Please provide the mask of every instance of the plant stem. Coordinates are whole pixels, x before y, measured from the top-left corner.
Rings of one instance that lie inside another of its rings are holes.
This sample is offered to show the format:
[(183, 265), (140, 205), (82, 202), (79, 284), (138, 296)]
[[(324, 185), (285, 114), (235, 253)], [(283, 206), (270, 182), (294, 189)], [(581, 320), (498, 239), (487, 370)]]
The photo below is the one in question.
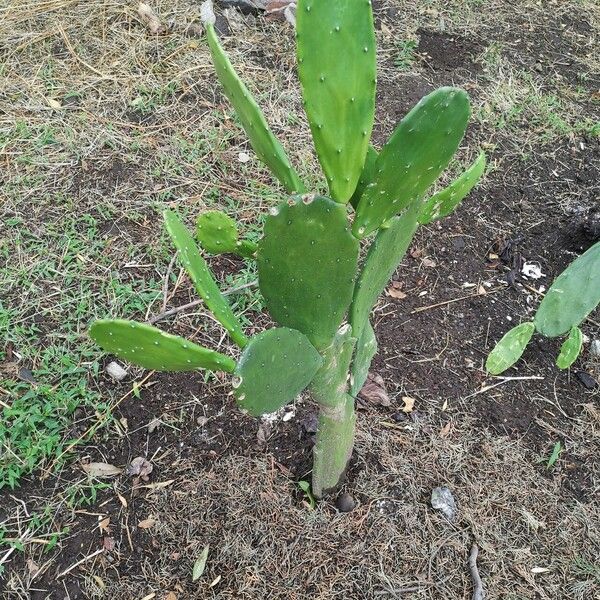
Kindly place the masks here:
[(318, 423), (317, 440), (313, 452), (313, 465), (312, 488), (315, 498), (322, 498), (327, 492), (332, 490), (340, 483), (352, 454), (354, 438), (354, 430), (356, 418), (354, 408), (354, 399), (347, 394), (343, 394), (341, 402), (335, 406), (321, 406)]
[(311, 392), (320, 409), (316, 443), (313, 452), (312, 490), (315, 497), (320, 498), (338, 485), (343, 476), (352, 453), (353, 446), (355, 418), (354, 409), (354, 399), (347, 394), (349, 368), (356, 340), (352, 335), (352, 328), (346, 324), (336, 334), (332, 343), (322, 354), (324, 361), (311, 385)]

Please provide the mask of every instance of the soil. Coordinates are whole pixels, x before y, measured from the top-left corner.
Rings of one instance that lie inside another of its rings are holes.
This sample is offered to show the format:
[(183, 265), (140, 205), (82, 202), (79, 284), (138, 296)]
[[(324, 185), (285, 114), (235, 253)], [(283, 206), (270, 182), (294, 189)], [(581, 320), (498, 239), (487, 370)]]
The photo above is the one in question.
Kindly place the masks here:
[[(593, 226), (600, 175), (600, 140), (579, 134), (557, 146), (543, 147), (523, 160), (501, 161), (515, 150), (506, 138), (498, 135), (491, 157), (500, 164), (471, 195), (457, 214), (420, 231), (395, 277), (406, 298), (382, 297), (372, 317), (380, 349), (371, 369), (384, 377), (391, 406), (360, 405), (359, 440), (343, 489), (365, 507), (376, 501), (362, 483), (370, 472), (394, 482), (384, 450), (369, 441), (369, 435), (394, 435), (417, 436), (417, 448), (475, 435), (471, 456), (486, 461), (493, 443), (515, 444), (528, 459), (537, 481), (556, 487), (557, 503), (587, 505), (596, 501), (598, 457), (585, 451), (579, 420), (590, 406), (598, 407), (600, 365), (585, 354), (571, 371), (559, 372), (554, 363), (560, 342), (537, 337), (505, 380), (487, 378), (482, 367), (490, 348), (511, 326), (532, 316), (540, 294), (573, 258), (599, 239), (599, 229)], [(82, 461), (100, 461), (123, 466), (142, 455), (155, 466), (147, 481), (124, 473), (102, 490), (91, 507), (72, 513), (66, 509), (56, 517), (71, 530), (30, 593), (32, 599), (88, 598), (91, 584), (98, 590), (117, 581), (139, 578), (167, 553), (176, 564), (184, 549), (173, 532), (186, 523), (185, 506), (197, 506), (210, 488), (213, 502), (208, 538), (212, 548), (230, 534), (236, 510), (219, 479), (236, 460), (250, 471), (240, 474), (240, 485), (256, 486), (256, 495), (270, 507), (273, 493), (292, 511), (306, 511), (306, 497), (292, 482), (309, 479), (316, 409), (305, 396), (288, 409), (294, 417), (268, 425), (238, 412), (226, 377), (181, 374), (153, 374), (139, 390), (140, 398), (125, 398), (113, 416), (121, 432), (79, 451), (78, 460), (60, 474), (60, 484), (80, 479)], [(467, 85), (482, 72), (476, 59), (489, 41), (420, 28), (417, 55), (427, 68), (425, 77), (410, 73), (380, 84), (378, 95), (379, 120), (373, 137), (380, 146), (397, 120), (425, 94), (442, 84)], [(118, 159), (86, 170), (79, 164), (73, 194), (85, 194), (93, 178), (96, 189), (108, 191), (121, 179), (136, 176), (129, 165)], [(539, 39), (539, 50), (551, 41), (552, 51), (544, 54), (542, 64), (569, 79), (574, 65), (555, 62), (556, 56), (572, 50), (561, 29), (543, 31), (549, 38), (533, 33), (510, 50), (531, 58), (530, 40)], [(197, 597), (184, 565), (165, 576), (162, 591), (173, 588), (181, 598)], [(17, 498), (50, 495), (58, 482), (50, 478), (31, 480), (14, 493)], [(156, 509), (170, 507), (177, 523), (163, 533), (138, 525), (148, 519), (160, 519)], [(557, 440), (567, 447), (558, 470), (547, 469), (546, 460)], [(98, 385), (128, 392), (141, 373), (134, 371), (119, 385), (102, 376)], [(101, 548), (107, 550), (99, 563), (84, 563), (61, 578), (56, 576)], [(422, 475), (427, 480), (413, 500), (426, 507), (434, 475)], [(221, 588), (230, 590), (239, 585), (223, 558)], [(393, 502), (408, 502), (409, 492), (391, 483), (386, 492)], [(536, 281), (521, 274), (524, 262), (538, 264), (544, 276)], [(221, 277), (238, 265), (234, 259), (221, 258), (212, 262)], [(105, 222), (101, 229), (107, 240), (129, 224)], [(320, 506), (329, 520), (337, 517), (334, 496)], [(598, 323), (590, 319), (584, 329), (590, 339), (600, 339)], [(9, 571), (24, 572), (27, 568), (24, 555), (9, 563)], [(367, 587), (350, 591), (347, 598), (373, 598)], [(409, 415), (402, 411), (404, 395), (415, 399), (415, 408)], [(293, 547), (302, 534), (291, 529), (286, 543)], [(318, 589), (308, 584), (298, 598), (311, 597)], [(187, 291), (173, 298), (173, 306), (190, 300)], [(82, 580), (91, 573), (100, 573), (101, 583)], [(466, 144), (477, 140), (479, 131), (473, 126)], [(444, 596), (436, 586), (429, 598), (468, 596)], [(204, 588), (204, 597), (221, 597), (212, 589)], [(173, 586), (173, 572), (181, 577), (179, 590)], [(253, 468), (269, 469), (250, 480)], [(260, 545), (264, 538), (258, 535), (246, 543)], [(256, 481), (271, 477), (272, 489)], [(98, 516), (111, 520), (101, 531)], [(390, 16), (378, 8), (378, 23)], [(576, 373), (588, 374), (588, 388)], [(215, 565), (208, 566), (212, 577), (220, 573)], [(548, 598), (530, 590), (531, 598)], [(55, 52), (62, 55), (64, 48), (57, 44)], [(389, 590), (382, 597), (399, 597)]]

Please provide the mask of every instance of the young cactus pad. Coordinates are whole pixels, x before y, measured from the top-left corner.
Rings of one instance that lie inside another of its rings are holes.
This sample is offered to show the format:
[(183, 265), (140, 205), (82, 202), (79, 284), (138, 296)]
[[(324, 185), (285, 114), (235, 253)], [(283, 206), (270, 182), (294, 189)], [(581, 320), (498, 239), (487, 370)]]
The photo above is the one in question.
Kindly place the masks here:
[(364, 164), (374, 120), (376, 77), (376, 51), (371, 2), (364, 0), (299, 0), (297, 10), (297, 45), (298, 71), (305, 107), (318, 157), (329, 186), (331, 197), (338, 202), (347, 202), (353, 194)]
[(419, 218), (419, 224), (427, 224), (440, 219), (450, 214), (470, 192), (480, 179), (485, 170), (486, 162), (485, 154), (481, 152), (477, 159), (470, 167), (448, 186), (432, 196), (425, 203), (421, 211)]
[(257, 258), (260, 289), (270, 314), (280, 325), (293, 328), (305, 334), (318, 349), (322, 349), (329, 344), (344, 318), (352, 297), (358, 257), (359, 243), (350, 233), (345, 206), (321, 196), (305, 195), (284, 203), (265, 219), (264, 236), (260, 242)]
[(230, 306), (225, 298), (221, 293), (206, 262), (200, 254), (191, 235), (185, 226), (173, 211), (165, 211), (164, 217), (167, 230), (179, 253), (180, 260), (193, 282), (198, 293), (219, 322), (224, 326), (236, 344), (243, 348), (248, 341), (242, 330), (241, 325), (233, 313)]
[(270, 129), (257, 103), (247, 88), (238, 76), (221, 46), (214, 28), (214, 15), (212, 15), (212, 1), (202, 3), (203, 20), (206, 28), (206, 34), (216, 72), (220, 82), (229, 100), (234, 107), (237, 115), (257, 155), (269, 168), (282, 184), (288, 193), (300, 193), (304, 191), (304, 187), (292, 166), (283, 148)]
[(191, 371), (197, 369), (205, 369), (215, 371), (234, 372), (235, 361), (227, 356), (200, 346), (186, 339), (166, 333), (150, 325), (127, 320), (98, 320), (93, 323), (90, 329), (90, 336), (106, 351), (120, 358), (147, 369), (162, 371)]
[(222, 211), (215, 210), (203, 213), (198, 217), (196, 227), (197, 238), (200, 245), (206, 252), (217, 255), (223, 253), (232, 253), (249, 258), (253, 257), (256, 251), (256, 244), (249, 241), (238, 239), (238, 230), (235, 221)]
[(556, 363), (560, 369), (568, 369), (575, 361), (581, 352), (583, 341), (583, 334), (579, 327), (573, 327), (568, 337), (563, 343), (558, 357)]
[(525, 322), (509, 330), (497, 344), (487, 358), (485, 366), (487, 371), (493, 375), (497, 375), (505, 371), (518, 361), (534, 333), (535, 327), (532, 322)]
[(569, 265), (553, 283), (541, 303), (535, 316), (534, 321), (537, 331), (548, 337), (555, 337), (565, 334), (573, 327), (579, 325), (600, 302), (600, 243), (599, 241)]
[(369, 250), (355, 287), (350, 314), (350, 319), (355, 337), (360, 339), (364, 328), (367, 324), (370, 312), (391, 276), (404, 256), (417, 229), (417, 212), (419, 207), (416, 203), (401, 216), (395, 217), (388, 222), (386, 227), (379, 230)]
[(239, 406), (254, 416), (274, 412), (293, 400), (311, 381), (322, 363), (322, 358), (304, 334), (288, 328), (274, 328), (263, 332), (252, 338), (244, 350), (235, 369), (234, 390)]
[(399, 124), (377, 158), (374, 169), (374, 178), (367, 186), (359, 202), (352, 232), (361, 239), (376, 230), (387, 220), (401, 211), (423, 195), (444, 169), (456, 151), (464, 135), (470, 113), (468, 96), (463, 90), (447, 87), (438, 89), (421, 100)]

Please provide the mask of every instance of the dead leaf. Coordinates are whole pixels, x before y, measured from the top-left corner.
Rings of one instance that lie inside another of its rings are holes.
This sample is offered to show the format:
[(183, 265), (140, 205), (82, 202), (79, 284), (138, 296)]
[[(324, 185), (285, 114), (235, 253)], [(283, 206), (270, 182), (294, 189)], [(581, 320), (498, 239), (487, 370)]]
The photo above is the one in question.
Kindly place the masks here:
[(93, 578), (100, 589), (104, 590), (106, 587), (105, 583), (104, 582), (100, 577), (96, 575), (92, 575)]
[(257, 433), (258, 444), (262, 446), (266, 444), (267, 440), (271, 433), (271, 428), (269, 424), (263, 421), (259, 426)]
[(429, 268), (433, 268), (437, 266), (435, 261), (428, 257), (427, 257), (423, 259), (422, 264), (424, 267)]
[(156, 597), (156, 593), (150, 593), (142, 598), (141, 600), (151, 600), (155, 598)]
[(82, 469), (89, 475), (93, 477), (110, 477), (118, 475), (122, 473), (122, 469), (113, 465), (107, 463), (99, 462), (94, 462), (82, 465)]
[(209, 587), (211, 588), (217, 585), (220, 581), (222, 577), (223, 576), (219, 575), (210, 583)]
[(142, 529), (148, 529), (152, 527), (156, 524), (156, 519), (151, 518), (147, 518), (139, 522), (137, 526)]
[(167, 32), (166, 27), (164, 27), (151, 7), (147, 3), (140, 2), (137, 11), (141, 19), (146, 25), (151, 34), (159, 35)]
[(450, 434), (452, 427), (452, 422), (450, 421), (440, 430), (439, 434), (441, 438), (446, 438)]
[(155, 418), (151, 420), (147, 427), (149, 433), (152, 433), (159, 427), (161, 423), (160, 419), (156, 418)]
[(414, 247), (410, 249), (409, 253), (412, 258), (418, 258), (422, 256), (423, 252), (421, 249)]
[(483, 285), (479, 285), (478, 290), (478, 295), (487, 295), (487, 291)]
[(205, 569), (209, 551), (209, 545), (206, 545), (198, 558), (195, 562), (193, 566), (192, 577), (192, 581), (195, 581), (200, 578), (203, 573)]
[(403, 396), (402, 400), (404, 403), (404, 407), (403, 405), (402, 410), (404, 413), (408, 413), (412, 412), (415, 403), (415, 399), (411, 397), (407, 396)]
[(113, 551), (115, 548), (115, 542), (113, 538), (109, 536), (105, 536), (103, 539), (103, 546), (105, 550), (109, 551)]
[(109, 528), (110, 522), (110, 516), (108, 516), (103, 519), (99, 521), (98, 526), (101, 532), (106, 533), (110, 533), (110, 526)]
[(127, 474), (130, 476), (139, 476), (143, 481), (148, 481), (149, 475), (153, 469), (153, 465), (147, 460), (143, 457), (140, 456), (133, 459), (127, 468)]
[(155, 490), (162, 489), (172, 484), (175, 480), (167, 480), (167, 481), (151, 483), (137, 486), (137, 488), (141, 488)]
[(168, 592), (164, 598), (164, 600), (177, 600), (177, 596), (174, 592), (170, 591), (171, 592)]
[(124, 508), (127, 508), (128, 506), (128, 505), (127, 501), (123, 495), (121, 495), (117, 490), (116, 492), (118, 498)]
[(41, 568), (30, 558), (28, 558), (26, 562), (26, 565), (31, 577), (35, 577)]
[(50, 108), (55, 109), (53, 110), (58, 110), (62, 108), (62, 106), (60, 102), (56, 100), (51, 98), (46, 98), (47, 102)]
[(407, 294), (401, 291), (402, 286), (402, 282), (397, 282), (393, 281), (391, 285), (386, 291), (386, 295), (391, 297), (395, 299), (403, 299), (407, 297)]
[(391, 403), (386, 389), (384, 380), (380, 375), (369, 373), (367, 379), (367, 380), (359, 393), (360, 398), (375, 405), (390, 406)]

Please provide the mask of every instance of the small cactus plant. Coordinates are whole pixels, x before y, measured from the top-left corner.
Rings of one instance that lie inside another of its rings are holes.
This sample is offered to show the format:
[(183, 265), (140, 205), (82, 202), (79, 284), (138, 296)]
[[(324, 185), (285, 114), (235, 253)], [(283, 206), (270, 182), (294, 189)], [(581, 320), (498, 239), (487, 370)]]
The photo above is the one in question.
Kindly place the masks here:
[[(485, 170), (483, 154), (455, 183), (427, 199), (426, 193), (450, 161), (463, 137), (470, 114), (468, 95), (462, 90), (448, 87), (435, 90), (408, 113), (379, 152), (369, 143), (374, 120), (376, 80), (376, 48), (370, 0), (299, 0), (297, 8), (297, 44), (298, 68), (305, 108), (330, 197), (307, 193), (283, 148), (269, 128), (260, 109), (226, 57), (215, 31), (211, 1), (201, 6), (207, 37), (218, 78), (257, 154), (290, 195), (266, 216), (263, 235), (258, 244), (240, 239), (235, 222), (225, 214), (213, 211), (199, 216), (196, 239), (206, 253), (232, 252), (257, 262), (259, 287), (267, 309), (278, 326), (248, 339), (219, 289), (193, 238), (173, 211), (165, 212), (165, 223), (181, 260), (203, 301), (242, 351), (237, 361), (145, 324), (106, 319), (92, 324), (90, 334), (105, 350), (143, 367), (161, 370), (209, 369), (233, 373), (234, 396), (242, 409), (255, 416), (278, 410), (307, 387), (320, 410), (312, 473), (312, 492), (319, 498), (339, 484), (352, 454), (355, 422), (355, 397), (364, 383), (378, 345), (369, 319), (373, 306), (407, 250), (418, 226), (448, 215), (470, 191)], [(374, 234), (364, 260), (360, 260), (360, 241)]]
[(486, 370), (493, 375), (498, 375), (512, 366), (519, 360), (535, 331), (546, 337), (552, 338), (568, 334), (562, 345), (556, 364), (561, 369), (567, 369), (574, 363), (581, 351), (583, 343), (583, 335), (579, 326), (600, 302), (600, 242), (598, 242), (571, 263), (555, 280), (541, 302), (532, 321), (522, 323), (509, 330), (490, 352), (486, 361)]

